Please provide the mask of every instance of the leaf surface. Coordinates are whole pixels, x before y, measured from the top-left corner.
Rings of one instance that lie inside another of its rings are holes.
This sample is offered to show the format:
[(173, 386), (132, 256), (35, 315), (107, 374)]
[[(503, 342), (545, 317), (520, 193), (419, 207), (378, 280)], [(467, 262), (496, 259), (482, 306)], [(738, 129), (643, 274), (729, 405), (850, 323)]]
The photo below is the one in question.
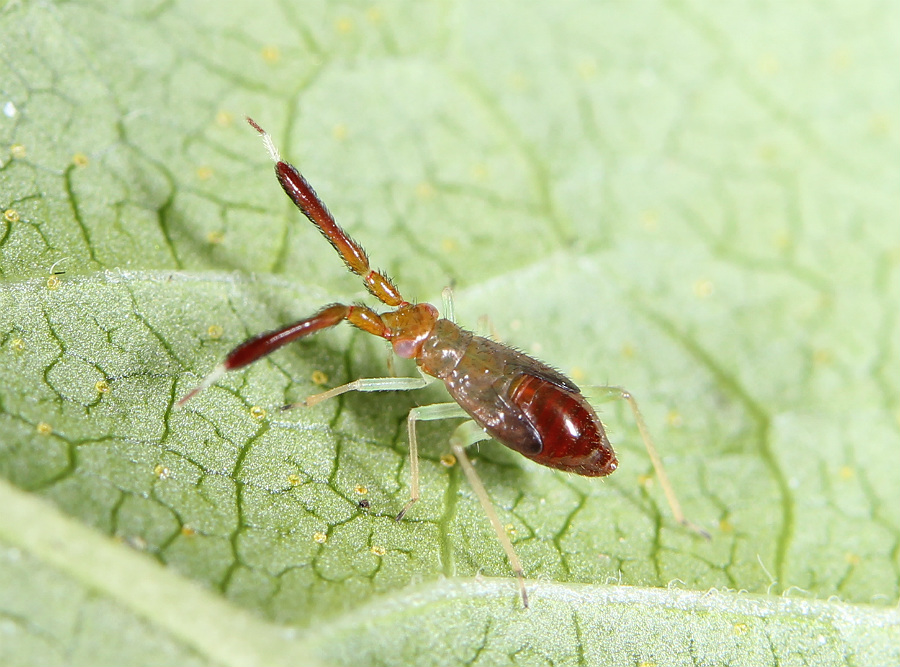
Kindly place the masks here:
[[(898, 660), (900, 397), (896, 304), (900, 296), (897, 141), (895, 10), (834, 2), (810, 8), (772, 6), (756, 11), (679, 2), (611, 6), (575, 1), (541, 5), (292, 3), (7, 3), (0, 11), (0, 477), (0, 661), (12, 664), (273, 664), (291, 659), (330, 664), (845, 664), (889, 664)], [(389, 373), (383, 343), (342, 327), (294, 345), (219, 382), (180, 410), (173, 404), (244, 338), (308, 315), (327, 302), (364, 299), (361, 286), (280, 192), (259, 139), (240, 119), (253, 115), (409, 299), (439, 303), (441, 287), (454, 283), (457, 317), (555, 365), (581, 385), (622, 384), (638, 398), (688, 516), (714, 534), (708, 543), (675, 525), (626, 406), (601, 406), (622, 465), (606, 480), (581, 479), (541, 468), (491, 442), (474, 449), (477, 467), (524, 563), (534, 606), (522, 611), (505, 557), (460, 470), (441, 463), (454, 424), (421, 424), (422, 500), (402, 523), (392, 521), (410, 494), (405, 418), (411, 406), (447, 400), (440, 386), (409, 394), (348, 395), (307, 410), (277, 410), (328, 385)]]

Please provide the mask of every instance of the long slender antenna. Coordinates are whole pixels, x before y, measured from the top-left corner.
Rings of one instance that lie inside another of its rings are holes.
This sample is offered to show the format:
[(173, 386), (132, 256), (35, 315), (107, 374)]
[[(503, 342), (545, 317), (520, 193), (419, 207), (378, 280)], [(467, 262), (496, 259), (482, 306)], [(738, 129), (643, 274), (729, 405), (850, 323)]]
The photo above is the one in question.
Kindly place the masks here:
[(247, 121), (262, 137), (267, 150), (275, 163), (275, 171), (279, 182), (286, 194), (301, 211), (320, 231), (340, 255), (348, 269), (362, 278), (365, 285), (370, 293), (388, 306), (395, 307), (407, 305), (401, 294), (389, 277), (371, 269), (367, 255), (361, 245), (339, 226), (325, 205), (299, 171), (292, 165), (282, 159), (270, 135), (257, 123), (248, 116)]

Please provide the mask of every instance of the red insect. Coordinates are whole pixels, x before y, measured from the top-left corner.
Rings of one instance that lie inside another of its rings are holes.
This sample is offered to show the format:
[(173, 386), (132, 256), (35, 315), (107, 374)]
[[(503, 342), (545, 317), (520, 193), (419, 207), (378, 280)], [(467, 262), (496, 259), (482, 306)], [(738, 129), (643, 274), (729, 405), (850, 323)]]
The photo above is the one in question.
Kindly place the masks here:
[[(432, 304), (406, 302), (389, 278), (371, 269), (365, 250), (340, 227), (297, 168), (282, 160), (269, 134), (248, 117), (249, 124), (260, 133), (275, 164), (277, 179), (291, 200), (331, 243), (350, 271), (361, 276), (369, 292), (393, 310), (380, 314), (363, 305), (329, 304), (311, 317), (257, 336), (237, 346), (201, 384), (178, 401), (179, 406), (219, 380), (226, 372), (244, 367), (292, 341), (336, 325), (345, 320), (357, 328), (390, 341), (397, 356), (416, 360), (421, 378), (364, 378), (309, 397), (301, 404), (309, 406), (350, 391), (383, 391), (420, 389), (437, 378), (443, 381), (454, 402), (412, 408), (408, 418), (411, 465), (410, 499), (396, 517), (399, 522), (419, 498), (419, 475), (415, 425), (417, 421), (470, 417), (453, 434), (450, 443), (503, 546), (517, 578), (524, 605), (528, 606), (523, 570), (510, 541), (465, 451), (467, 446), (490, 437), (542, 465), (585, 476), (605, 476), (617, 469), (617, 460), (600, 419), (574, 383), (558, 371), (510, 347), (470, 332), (453, 323), (449, 293), (445, 290), (445, 319)], [(629, 392), (613, 386), (603, 389), (628, 401), (676, 521), (706, 535), (685, 519), (635, 401)]]

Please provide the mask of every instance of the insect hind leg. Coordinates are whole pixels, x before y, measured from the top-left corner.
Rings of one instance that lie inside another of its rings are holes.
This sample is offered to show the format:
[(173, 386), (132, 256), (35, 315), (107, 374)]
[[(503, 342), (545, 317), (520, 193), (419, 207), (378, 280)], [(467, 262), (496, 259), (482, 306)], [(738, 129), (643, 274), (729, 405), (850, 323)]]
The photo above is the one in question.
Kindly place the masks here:
[(667, 500), (673, 516), (677, 522), (708, 540), (712, 538), (710, 534), (705, 530), (685, 517), (673, 486), (666, 472), (661, 458), (651, 436), (643, 416), (633, 395), (627, 390), (621, 387), (613, 386), (592, 386), (589, 390), (602, 392), (603, 396), (597, 397), (604, 399), (620, 399), (626, 401), (631, 409), (643, 442)]

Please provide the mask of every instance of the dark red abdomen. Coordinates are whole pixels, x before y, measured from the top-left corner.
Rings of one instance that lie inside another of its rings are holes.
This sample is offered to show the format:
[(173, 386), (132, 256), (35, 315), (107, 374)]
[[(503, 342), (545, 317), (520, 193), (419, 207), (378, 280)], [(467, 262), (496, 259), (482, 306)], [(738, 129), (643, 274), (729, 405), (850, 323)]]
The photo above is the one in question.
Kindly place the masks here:
[(582, 395), (538, 377), (521, 374), (510, 386), (510, 397), (513, 403), (520, 408), (538, 432), (542, 445), (541, 452), (525, 455), (539, 464), (585, 476), (605, 476), (617, 469), (617, 460), (600, 421), (595, 412)]

